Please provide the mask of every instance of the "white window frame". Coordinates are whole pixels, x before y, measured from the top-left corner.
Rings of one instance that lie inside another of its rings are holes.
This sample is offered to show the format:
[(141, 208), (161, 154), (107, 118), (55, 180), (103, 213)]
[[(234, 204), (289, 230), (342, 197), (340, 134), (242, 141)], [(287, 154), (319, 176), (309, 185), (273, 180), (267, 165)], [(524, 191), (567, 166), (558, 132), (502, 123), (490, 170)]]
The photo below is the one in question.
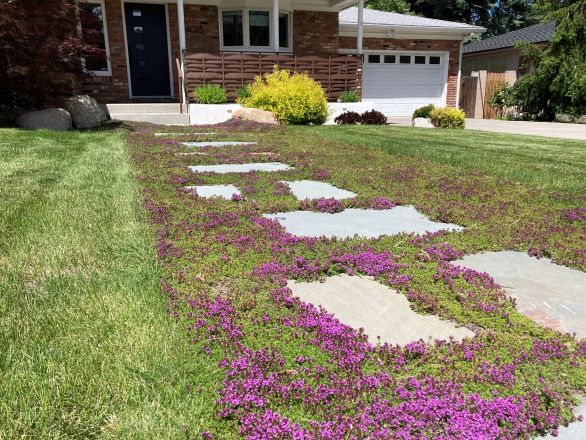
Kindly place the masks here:
[[(275, 53), (273, 41), (273, 11), (269, 8), (240, 8), (236, 7), (234, 8), (226, 8), (220, 9), (219, 14), (220, 47), (221, 51), (230, 52), (260, 52)], [(251, 11), (269, 12), (269, 46), (250, 46), (250, 36), (249, 15)], [(224, 46), (223, 17), (223, 12), (235, 12), (237, 11), (242, 13), (243, 39), (243, 46)], [(279, 14), (287, 14), (288, 20), (288, 37), (289, 47), (279, 47), (278, 53), (291, 53), (293, 50), (292, 35), (292, 11), (286, 10), (279, 10)]]
[[(84, 57), (81, 58), (82, 69), (86, 72), (90, 73), (95, 76), (112, 76), (112, 69), (110, 57), (110, 49), (108, 31), (106, 11), (105, 0), (81, 0), (82, 3), (91, 3), (100, 4), (102, 11), (102, 22), (104, 34), (106, 55), (107, 71), (102, 71), (86, 70), (86, 62)], [(81, 26), (81, 22), (79, 20), (78, 25), (78, 30), (81, 35), (82, 30)]]

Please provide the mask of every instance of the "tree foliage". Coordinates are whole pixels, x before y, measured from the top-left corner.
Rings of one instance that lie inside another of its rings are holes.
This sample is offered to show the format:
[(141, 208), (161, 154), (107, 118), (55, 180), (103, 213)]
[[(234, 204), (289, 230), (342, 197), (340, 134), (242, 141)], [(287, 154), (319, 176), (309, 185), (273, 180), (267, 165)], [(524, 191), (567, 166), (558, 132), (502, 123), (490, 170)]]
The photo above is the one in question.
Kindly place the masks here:
[(410, 7), (409, 3), (405, 0), (366, 0), (366, 6), (370, 8), (383, 11), (399, 13), (404, 14), (411, 14)]
[[(95, 17), (78, 8), (76, 0), (0, 0), (0, 119), (8, 114), (55, 104), (65, 95), (72, 93), (79, 85), (83, 73), (80, 63), (81, 56), (104, 57), (104, 51), (95, 45), (98, 30), (91, 25)], [(80, 23), (85, 30), (80, 33)]]
[(564, 0), (560, 1), (546, 0), (541, 5), (548, 13), (546, 18), (557, 21), (556, 30), (549, 45), (545, 49), (540, 50), (533, 46), (528, 45), (524, 48), (526, 57), (530, 60), (532, 65), (530, 73), (521, 77), (513, 87), (511, 92), (513, 102), (524, 115), (541, 119), (551, 119), (556, 112), (568, 113), (576, 115), (586, 114), (586, 0)]

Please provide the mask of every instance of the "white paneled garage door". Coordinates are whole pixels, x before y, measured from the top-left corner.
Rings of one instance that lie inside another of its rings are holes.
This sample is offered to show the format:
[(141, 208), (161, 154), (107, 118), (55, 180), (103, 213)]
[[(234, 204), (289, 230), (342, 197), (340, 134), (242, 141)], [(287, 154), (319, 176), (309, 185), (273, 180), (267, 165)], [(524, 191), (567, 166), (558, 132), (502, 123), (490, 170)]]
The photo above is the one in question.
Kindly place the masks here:
[(370, 53), (366, 55), (363, 73), (363, 102), (375, 102), (375, 108), (388, 116), (411, 116), (415, 109), (431, 103), (437, 106), (444, 106), (444, 90), (446, 78), (445, 62), (446, 54), (431, 54), (423, 52), (412, 52), (406, 53), (396, 52), (388, 53)]

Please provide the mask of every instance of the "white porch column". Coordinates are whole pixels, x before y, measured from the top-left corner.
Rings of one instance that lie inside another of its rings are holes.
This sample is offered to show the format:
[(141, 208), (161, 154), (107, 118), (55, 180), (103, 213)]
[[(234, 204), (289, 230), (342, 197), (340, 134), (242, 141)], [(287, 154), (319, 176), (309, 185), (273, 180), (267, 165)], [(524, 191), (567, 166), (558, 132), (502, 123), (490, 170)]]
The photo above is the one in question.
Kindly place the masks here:
[(177, 0), (178, 27), (179, 33), (179, 45), (181, 54), (186, 48), (185, 26), (184, 13), (184, 4), (183, 0)]
[(363, 51), (363, 18), (364, 0), (359, 0), (358, 5), (358, 21), (357, 26), (358, 24), (357, 33), (357, 53), (362, 55)]
[(184, 52), (186, 49), (185, 26), (184, 13), (184, 4), (183, 0), (177, 0), (178, 29), (179, 33), (179, 51), (180, 49), (179, 58), (179, 67), (181, 70), (180, 74), (181, 76), (180, 84), (181, 88), (180, 92), (182, 96), (182, 103), (186, 104), (187, 108), (187, 111), (189, 111), (189, 105), (185, 103), (187, 103), (187, 95), (185, 89), (185, 83), (184, 58)]
[(273, 47), (275, 52), (279, 53), (279, 0), (273, 0), (273, 22), (272, 26), (273, 30)]

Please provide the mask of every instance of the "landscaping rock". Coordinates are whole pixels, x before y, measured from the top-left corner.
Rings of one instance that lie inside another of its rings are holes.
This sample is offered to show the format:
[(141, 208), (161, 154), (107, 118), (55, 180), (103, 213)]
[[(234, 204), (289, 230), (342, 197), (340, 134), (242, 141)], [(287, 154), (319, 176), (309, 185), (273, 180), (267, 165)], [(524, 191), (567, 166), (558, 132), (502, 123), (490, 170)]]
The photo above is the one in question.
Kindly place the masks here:
[(232, 117), (234, 119), (238, 119), (245, 120), (274, 125), (278, 124), (277, 120), (272, 112), (254, 108), (240, 108), (233, 112)]
[(418, 128), (434, 128), (434, 127), (428, 118), (414, 118), (412, 122), (412, 126)]
[(71, 116), (73, 124), (76, 128), (82, 129), (86, 129), (98, 127), (101, 123), (107, 119), (106, 113), (104, 111), (94, 98), (87, 95), (77, 95), (66, 100), (65, 105)]
[(72, 126), (72, 119), (70, 113), (64, 109), (60, 108), (51, 108), (42, 110), (30, 112), (22, 115), (17, 118), (16, 123), (17, 126), (24, 129), (46, 129), (60, 131), (64, 131), (71, 130)]
[(572, 115), (564, 113), (556, 113), (555, 116), (555, 122), (564, 123), (572, 123), (574, 122), (574, 118)]
[(586, 115), (583, 115), (579, 117), (576, 121), (576, 123), (581, 124), (586, 124)]

